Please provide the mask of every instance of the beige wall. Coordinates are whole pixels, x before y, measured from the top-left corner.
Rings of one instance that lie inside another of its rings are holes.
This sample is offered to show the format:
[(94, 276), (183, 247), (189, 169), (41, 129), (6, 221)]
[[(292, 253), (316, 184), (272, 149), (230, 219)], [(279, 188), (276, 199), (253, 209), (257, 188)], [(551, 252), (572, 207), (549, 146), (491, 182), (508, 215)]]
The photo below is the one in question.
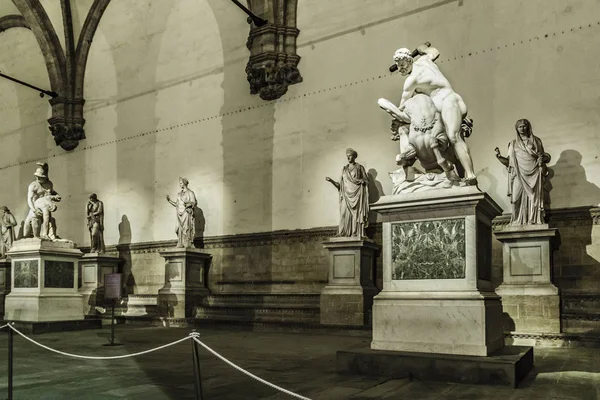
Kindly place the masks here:
[[(299, 0), (298, 14), (300, 69), (305, 81), (292, 87), (278, 102), (266, 102), (250, 95), (244, 70), (248, 55), (245, 45), (249, 28), (243, 15), (229, 2), (218, 0), (119, 0), (109, 4), (91, 48), (85, 82), (87, 140), (70, 154), (55, 146), (45, 123), (50, 106), (33, 91), (0, 79), (0, 139), (0, 203), (10, 206), (19, 220), (26, 216), (25, 192), (34, 170), (31, 160), (48, 156), (52, 180), (64, 199), (56, 214), (60, 235), (88, 245), (84, 211), (87, 194), (95, 191), (106, 204), (106, 243), (164, 240), (174, 238), (174, 213), (163, 196), (176, 193), (178, 176), (187, 176), (206, 218), (206, 236), (337, 225), (337, 198), (334, 188), (323, 179), (327, 176), (338, 177), (345, 160), (344, 149), (351, 146), (359, 152), (359, 160), (374, 176), (384, 195), (392, 191), (387, 173), (395, 168), (396, 144), (388, 139), (389, 117), (376, 106), (377, 97), (398, 101), (403, 78), (386, 72), (397, 47), (414, 47), (427, 39), (441, 51), (439, 66), (466, 101), (476, 128), (468, 141), (481, 185), (507, 212), (509, 208), (505, 194), (506, 172), (493, 156), (496, 145), (505, 152), (517, 118), (528, 117), (553, 158), (552, 207), (596, 205), (600, 202), (599, 121), (598, 105), (600, 36), (600, 3), (587, 0), (502, 0), (420, 1), (346, 0), (343, 7), (337, 1)], [(50, 87), (42, 56), (30, 30), (12, 29), (0, 34), (0, 70), (44, 87)], [(77, 2), (80, 25), (90, 2)]]

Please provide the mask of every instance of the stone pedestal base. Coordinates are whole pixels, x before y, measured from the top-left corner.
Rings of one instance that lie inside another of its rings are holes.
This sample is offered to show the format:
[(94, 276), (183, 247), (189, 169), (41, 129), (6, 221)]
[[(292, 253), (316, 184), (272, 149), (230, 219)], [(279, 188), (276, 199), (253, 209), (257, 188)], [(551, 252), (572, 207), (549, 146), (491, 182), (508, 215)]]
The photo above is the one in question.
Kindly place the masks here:
[(84, 320), (81, 296), (78, 292), (78, 260), (82, 254), (72, 242), (63, 241), (59, 242), (32, 238), (15, 241), (8, 254), (11, 259), (11, 292), (6, 296), (5, 309), (5, 319), (9, 320), (38, 322), (51, 321)]
[(202, 299), (210, 293), (207, 284), (208, 261), (212, 256), (197, 249), (185, 248), (173, 248), (160, 252), (160, 255), (165, 258), (165, 285), (158, 291), (158, 312), (160, 316), (171, 318), (180, 318), (193, 317), (195, 306), (202, 304)]
[(560, 300), (557, 288), (551, 283), (552, 259), (552, 252), (558, 245), (557, 229), (549, 229), (547, 224), (542, 225), (508, 226), (502, 230), (495, 232), (495, 236), (503, 245), (503, 283), (495, 290), (502, 298), (505, 331), (524, 333), (560, 333)]
[(499, 296), (492, 292), (482, 293), (474, 291), (470, 293), (434, 292), (427, 294), (413, 292), (393, 293), (381, 293), (375, 299), (374, 309), (372, 350), (403, 351), (448, 354), (485, 356), (503, 347), (504, 341), (502, 326), (502, 307)]
[(104, 275), (118, 272), (119, 265), (122, 261), (119, 257), (106, 254), (92, 253), (87, 253), (79, 260), (81, 281), (80, 282), (79, 292), (82, 296), (83, 308), (84, 315), (96, 315), (95, 306), (105, 306), (104, 295)]
[(515, 387), (532, 369), (534, 365), (533, 348), (529, 347), (507, 346), (488, 356), (481, 357), (439, 354), (429, 354), (409, 352), (392, 352), (364, 349), (337, 352), (337, 371), (341, 373), (350, 373), (370, 376), (387, 377), (393, 379), (403, 378), (410, 375), (421, 381), (430, 381), (453, 382), (469, 384), (480, 384)]
[(374, 297), (373, 314), (373, 333), (372, 350), (383, 350), (480, 356), (486, 356), (502, 348), (504, 343), (500, 297), (494, 293), (491, 281), (491, 249), (492, 239), (491, 220), (501, 214), (501, 208), (486, 194), (473, 187), (460, 187), (381, 197), (371, 208), (383, 215), (383, 291)]
[(320, 297), (320, 323), (329, 325), (361, 326), (370, 324), (370, 320), (373, 297), (377, 292), (377, 288), (374, 286), (373, 279), (375, 256), (380, 247), (369, 239), (349, 238), (333, 238), (323, 243), (330, 253), (329, 262), (329, 283), (322, 291)]
[(4, 259), (0, 259), (0, 317), (4, 318), (3, 317), (5, 312), (5, 298), (8, 293), (10, 293), (10, 260)]

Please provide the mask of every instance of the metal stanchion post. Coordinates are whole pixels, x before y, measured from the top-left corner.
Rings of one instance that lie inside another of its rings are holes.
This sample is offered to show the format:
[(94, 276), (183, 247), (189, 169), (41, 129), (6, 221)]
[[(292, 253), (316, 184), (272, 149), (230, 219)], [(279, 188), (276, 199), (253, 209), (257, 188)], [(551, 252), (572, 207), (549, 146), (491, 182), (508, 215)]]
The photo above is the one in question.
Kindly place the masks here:
[(195, 393), (195, 400), (203, 400), (203, 392), (202, 387), (200, 366), (199, 359), (199, 353), (196, 341), (192, 339), (193, 355), (192, 353), (193, 359), (194, 385)]
[(115, 313), (115, 299), (112, 299), (111, 306), (111, 339), (110, 344), (113, 345), (114, 345), (114, 335)]
[(13, 398), (13, 341), (13, 331), (9, 325), (8, 330), (8, 400), (12, 400)]

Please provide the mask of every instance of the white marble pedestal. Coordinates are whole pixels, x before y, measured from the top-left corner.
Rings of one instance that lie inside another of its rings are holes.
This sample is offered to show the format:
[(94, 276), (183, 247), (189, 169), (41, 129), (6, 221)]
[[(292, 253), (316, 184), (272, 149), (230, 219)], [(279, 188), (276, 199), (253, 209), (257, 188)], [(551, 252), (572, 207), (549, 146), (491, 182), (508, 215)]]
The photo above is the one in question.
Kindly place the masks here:
[(501, 230), (495, 232), (495, 236), (503, 245), (503, 283), (495, 290), (502, 298), (504, 317), (504, 330), (522, 333), (560, 333), (560, 300), (557, 287), (552, 283), (552, 251), (558, 248), (558, 229), (549, 228), (547, 224), (539, 225), (508, 225)]
[(378, 292), (373, 282), (375, 256), (380, 250), (379, 246), (369, 239), (345, 237), (327, 239), (322, 245), (329, 250), (329, 283), (320, 293), (320, 323), (328, 325), (362, 326), (370, 324), (370, 319), (373, 297)]
[(10, 292), (10, 273), (11, 269), (10, 267), (11, 261), (5, 258), (0, 260), (0, 316), (3, 317), (5, 312), (5, 299), (6, 295)]
[(82, 296), (78, 292), (78, 261), (82, 254), (72, 242), (55, 242), (32, 238), (16, 240), (8, 254), (11, 260), (11, 291), (5, 298), (5, 319), (12, 321), (44, 322), (53, 321), (70, 321), (83, 320)]
[(95, 306), (104, 306), (104, 275), (111, 273), (117, 273), (119, 266), (122, 261), (119, 257), (107, 254), (91, 253), (86, 253), (79, 261), (81, 281), (79, 292), (82, 296), (83, 308), (84, 315), (96, 315)]
[(198, 249), (186, 248), (174, 248), (159, 252), (165, 259), (165, 285), (158, 291), (158, 311), (160, 316), (170, 318), (187, 318), (192, 317), (196, 306), (201, 304), (203, 298), (209, 294), (209, 290), (207, 284), (208, 260), (213, 256)]
[(371, 208), (381, 214), (383, 219), (383, 290), (374, 298), (373, 313), (373, 338), (370, 349), (460, 355), (486, 356), (504, 346), (501, 299), (493, 290), (491, 279), (491, 249), (492, 239), (491, 220), (503, 211), (486, 193), (481, 192), (474, 186), (381, 197)]

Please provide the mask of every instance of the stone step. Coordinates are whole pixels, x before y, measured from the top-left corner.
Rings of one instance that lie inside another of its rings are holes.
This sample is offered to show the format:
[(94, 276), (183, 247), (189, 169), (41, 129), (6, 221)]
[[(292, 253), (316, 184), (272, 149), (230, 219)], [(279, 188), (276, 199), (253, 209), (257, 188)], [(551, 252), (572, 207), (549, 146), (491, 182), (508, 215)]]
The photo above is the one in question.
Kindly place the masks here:
[(214, 294), (204, 298), (202, 304), (196, 307), (194, 316), (201, 320), (224, 321), (253, 322), (313, 323), (318, 323), (320, 311), (319, 294)]
[(206, 307), (236, 307), (259, 308), (314, 308), (318, 309), (320, 305), (320, 294), (216, 294), (207, 296), (203, 300), (202, 305)]
[(198, 306), (195, 311), (195, 318), (203, 320), (220, 321), (260, 322), (270, 322), (319, 323), (319, 309), (311, 307), (309, 308), (281, 308), (283, 307), (271, 308), (235, 307), (212, 307)]
[(568, 333), (587, 333), (600, 335), (600, 311), (595, 312), (586, 312), (568, 313), (564, 313), (561, 315), (562, 327), (563, 332)]
[(600, 292), (578, 291), (564, 291), (561, 296), (562, 302), (562, 314), (589, 314), (600, 313)]

